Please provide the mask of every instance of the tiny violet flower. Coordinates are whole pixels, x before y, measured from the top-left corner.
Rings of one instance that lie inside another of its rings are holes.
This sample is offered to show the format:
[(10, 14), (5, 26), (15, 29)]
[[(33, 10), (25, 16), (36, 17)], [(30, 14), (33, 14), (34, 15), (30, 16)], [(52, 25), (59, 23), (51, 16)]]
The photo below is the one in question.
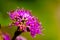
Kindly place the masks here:
[(0, 40), (10, 40), (10, 36), (6, 33), (4, 33), (0, 31)]
[[(25, 31), (23, 32), (29, 31), (32, 37), (35, 37), (37, 33), (38, 34), (41, 34), (42, 33), (41, 29), (42, 30), (41, 26), (42, 27), (39, 21), (36, 17), (31, 14), (31, 11), (23, 9), (19, 9), (18, 7), (18, 9), (10, 11), (9, 13), (8, 11), (9, 16), (12, 21), (13, 22), (9, 25), (19, 27), (21, 31)], [(27, 30), (27, 28), (28, 28), (28, 29)]]
[(17, 35), (16, 40), (28, 40), (22, 36), (18, 36)]
[(10, 36), (8, 34), (4, 34), (3, 32), (2, 36), (4, 40), (10, 40)]

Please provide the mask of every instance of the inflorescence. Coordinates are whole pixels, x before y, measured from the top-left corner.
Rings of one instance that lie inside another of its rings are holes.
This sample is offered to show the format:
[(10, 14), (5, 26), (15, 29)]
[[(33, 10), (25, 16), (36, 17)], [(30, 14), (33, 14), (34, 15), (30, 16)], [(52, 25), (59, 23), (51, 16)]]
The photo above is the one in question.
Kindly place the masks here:
[(26, 32), (30, 32), (31, 36), (34, 37), (37, 35), (35, 34), (41, 34), (42, 32), (41, 33), (42, 28), (41, 24), (38, 19), (39, 18), (37, 18), (31, 14), (31, 11), (23, 9), (24, 8), (20, 9), (18, 8), (15, 10), (10, 10), (12, 11), (8, 12), (9, 16), (12, 21), (12, 24), (11, 22), (10, 26), (14, 26), (19, 27), (19, 30), (22, 31)]

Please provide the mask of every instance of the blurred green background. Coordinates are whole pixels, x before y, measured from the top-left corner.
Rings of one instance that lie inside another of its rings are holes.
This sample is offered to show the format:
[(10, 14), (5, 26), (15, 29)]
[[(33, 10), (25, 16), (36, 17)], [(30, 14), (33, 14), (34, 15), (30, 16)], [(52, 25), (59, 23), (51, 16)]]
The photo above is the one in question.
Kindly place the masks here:
[(22, 35), (28, 39), (26, 40), (60, 40), (60, 0), (0, 0), (0, 23), (2, 26), (1, 30), (5, 32), (8, 32), (11, 36), (12, 38), (13, 36), (13, 35), (16, 29), (16, 27), (12, 27), (11, 29), (8, 27), (7, 27), (10, 22), (10, 19), (7, 13), (8, 11), (18, 8), (16, 7), (24, 8), (30, 10), (32, 10), (32, 14), (37, 17), (39, 18), (39, 19), (42, 23), (42, 25), (45, 30), (43, 32), (44, 35), (37, 35), (36, 38), (32, 38), (29, 33), (23, 33)]

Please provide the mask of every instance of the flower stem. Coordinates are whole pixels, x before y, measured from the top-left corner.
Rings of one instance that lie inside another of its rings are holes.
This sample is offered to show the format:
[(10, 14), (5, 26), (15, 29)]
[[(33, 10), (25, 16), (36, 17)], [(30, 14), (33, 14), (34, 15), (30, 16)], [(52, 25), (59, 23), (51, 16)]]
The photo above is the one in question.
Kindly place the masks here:
[(20, 34), (24, 31), (20, 31), (19, 27), (18, 27), (14, 34), (14, 35), (12, 39), (13, 40), (15, 40), (18, 35), (22, 35)]

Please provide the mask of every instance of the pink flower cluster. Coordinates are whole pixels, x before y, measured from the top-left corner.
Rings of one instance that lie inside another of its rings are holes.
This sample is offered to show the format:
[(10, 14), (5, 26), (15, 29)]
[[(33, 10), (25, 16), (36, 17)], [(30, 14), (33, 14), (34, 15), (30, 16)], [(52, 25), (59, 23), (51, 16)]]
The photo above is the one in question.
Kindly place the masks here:
[(9, 25), (14, 26), (15, 26), (19, 27), (22, 32), (22, 30), (27, 31), (26, 27), (27, 28), (28, 27), (30, 31), (31, 36), (34, 37), (35, 37), (36, 34), (41, 34), (41, 25), (39, 21), (36, 17), (31, 14), (31, 11), (23, 9), (19, 9), (18, 7), (18, 9), (10, 11), (9, 14), (10, 18), (13, 22)]

